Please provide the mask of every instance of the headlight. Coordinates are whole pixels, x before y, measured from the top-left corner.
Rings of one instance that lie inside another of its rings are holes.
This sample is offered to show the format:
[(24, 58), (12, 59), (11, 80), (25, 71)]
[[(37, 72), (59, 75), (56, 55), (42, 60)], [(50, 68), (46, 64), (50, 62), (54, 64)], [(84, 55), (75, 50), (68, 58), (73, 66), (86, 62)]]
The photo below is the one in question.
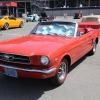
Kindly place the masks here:
[(42, 61), (40, 62), (44, 65), (46, 65), (50, 62), (49, 61), (48, 57), (44, 56), (42, 56), (40, 60)]

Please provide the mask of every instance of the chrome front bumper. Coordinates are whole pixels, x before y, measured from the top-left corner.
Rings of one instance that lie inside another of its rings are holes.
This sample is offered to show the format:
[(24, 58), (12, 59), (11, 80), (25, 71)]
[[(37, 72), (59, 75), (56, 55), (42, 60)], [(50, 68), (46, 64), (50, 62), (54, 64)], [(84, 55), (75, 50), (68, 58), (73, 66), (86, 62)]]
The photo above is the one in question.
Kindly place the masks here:
[(23, 68), (19, 68), (14, 66), (10, 66), (2, 64), (0, 64), (0, 67), (8, 68), (18, 70), (23, 71), (32, 72), (43, 73), (48, 74), (53, 72), (57, 69), (56, 68), (48, 69), (50, 70), (44, 69), (40, 70), (34, 69)]

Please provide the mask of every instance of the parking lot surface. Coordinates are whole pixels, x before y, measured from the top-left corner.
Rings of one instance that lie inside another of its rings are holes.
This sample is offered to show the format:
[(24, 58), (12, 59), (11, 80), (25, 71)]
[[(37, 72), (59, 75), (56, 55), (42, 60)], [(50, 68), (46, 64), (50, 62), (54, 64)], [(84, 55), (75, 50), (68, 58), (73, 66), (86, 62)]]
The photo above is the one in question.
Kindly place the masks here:
[[(17, 78), (9, 77), (0, 72), (0, 100), (100, 100), (100, 41), (99, 44), (97, 46), (97, 50), (95, 54), (96, 55), (90, 56), (86, 55), (70, 67), (68, 75), (65, 82), (61, 86), (57, 87), (53, 86), (48, 79), (44, 80), (33, 79), (23, 78)], [(38, 22), (28, 22), (27, 24), (26, 22), (23, 28), (17, 28), (6, 30), (1, 30), (0, 33), (0, 41), (17, 37), (22, 36), (29, 34), (34, 27)], [(72, 19), (74, 18), (69, 16), (66, 20), (62, 17), (57, 17), (55, 20), (71, 21), (76, 22), (80, 21), (80, 19)]]

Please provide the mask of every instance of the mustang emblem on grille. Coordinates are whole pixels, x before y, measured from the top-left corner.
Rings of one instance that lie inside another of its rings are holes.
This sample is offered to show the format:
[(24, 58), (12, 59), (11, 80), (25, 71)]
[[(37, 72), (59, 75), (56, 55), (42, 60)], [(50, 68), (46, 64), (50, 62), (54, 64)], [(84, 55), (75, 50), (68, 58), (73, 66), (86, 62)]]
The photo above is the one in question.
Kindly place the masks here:
[(10, 58), (6, 53), (3, 57), (6, 59), (9, 59)]
[(3, 57), (6, 61), (7, 60), (13, 59), (13, 56), (5, 54), (4, 53)]

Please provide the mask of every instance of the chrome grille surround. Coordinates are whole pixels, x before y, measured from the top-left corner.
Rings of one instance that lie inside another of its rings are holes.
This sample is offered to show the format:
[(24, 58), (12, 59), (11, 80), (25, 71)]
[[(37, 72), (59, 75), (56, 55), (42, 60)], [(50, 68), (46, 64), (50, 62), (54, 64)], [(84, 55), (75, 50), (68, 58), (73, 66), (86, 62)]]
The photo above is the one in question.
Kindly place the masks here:
[(13, 54), (9, 54), (1, 52), (0, 53), (0, 60), (3, 61), (16, 63), (29, 64), (30, 64), (30, 60), (28, 56), (18, 55)]

